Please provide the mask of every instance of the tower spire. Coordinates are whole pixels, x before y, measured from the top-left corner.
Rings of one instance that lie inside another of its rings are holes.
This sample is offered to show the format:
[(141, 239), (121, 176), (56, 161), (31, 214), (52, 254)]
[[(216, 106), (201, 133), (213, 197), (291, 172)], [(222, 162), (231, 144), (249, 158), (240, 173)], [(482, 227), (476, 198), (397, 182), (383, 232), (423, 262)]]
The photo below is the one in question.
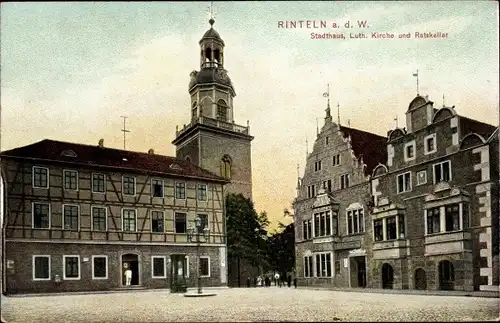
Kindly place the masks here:
[(326, 111), (326, 115), (325, 120), (331, 120), (331, 116), (330, 101), (330, 93), (329, 84), (327, 84), (327, 93), (326, 91), (323, 95), (326, 99), (327, 97), (327, 107), (325, 111)]
[(340, 109), (339, 111), (340, 106), (338, 102), (337, 107), (337, 112), (338, 126), (340, 126)]
[(417, 97), (419, 94), (419, 73), (417, 68), (416, 73), (413, 73), (413, 76), (416, 77), (416, 81), (417, 93)]

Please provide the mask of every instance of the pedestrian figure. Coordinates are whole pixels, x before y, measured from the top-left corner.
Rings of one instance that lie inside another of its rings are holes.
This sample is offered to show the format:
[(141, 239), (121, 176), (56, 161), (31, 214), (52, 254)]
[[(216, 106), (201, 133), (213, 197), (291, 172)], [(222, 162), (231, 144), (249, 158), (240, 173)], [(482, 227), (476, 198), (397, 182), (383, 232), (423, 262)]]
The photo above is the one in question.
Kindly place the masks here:
[(291, 277), (289, 274), (287, 281), (288, 279), (288, 286), (290, 289), (291, 285)]
[(274, 277), (275, 279), (275, 285), (276, 287), (279, 283), (280, 276), (277, 272)]
[(294, 286), (296, 289), (297, 287), (297, 280), (296, 276), (293, 280)]
[(129, 267), (125, 272), (126, 284), (126, 286), (130, 286), (131, 285), (132, 273), (132, 272)]
[(247, 277), (247, 287), (249, 288), (251, 284), (251, 280), (250, 277)]

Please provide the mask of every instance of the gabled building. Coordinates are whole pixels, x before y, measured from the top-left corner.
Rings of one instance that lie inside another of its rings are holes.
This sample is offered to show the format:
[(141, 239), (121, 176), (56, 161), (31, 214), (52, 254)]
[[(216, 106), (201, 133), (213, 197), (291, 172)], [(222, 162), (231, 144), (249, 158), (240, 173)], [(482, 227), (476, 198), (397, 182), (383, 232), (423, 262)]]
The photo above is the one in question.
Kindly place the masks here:
[(296, 274), (299, 285), (326, 285), (334, 287), (368, 287), (372, 285), (368, 264), (371, 258), (372, 234), (369, 216), (369, 209), (371, 201), (370, 188), (370, 175), (377, 165), (386, 161), (386, 137), (348, 127), (341, 126), (339, 122), (333, 123), (328, 103), (324, 125), (317, 135), (312, 152), (308, 154), (303, 177), (298, 181), (297, 196), (293, 204), (294, 212), (296, 255)]
[[(6, 268), (4, 285), (8, 293), (53, 292), (107, 290), (128, 287), (147, 288), (169, 288), (185, 276), (188, 286), (196, 286), (196, 269), (199, 264), (204, 285), (213, 286), (227, 285), (225, 225), (224, 216), (224, 186), (227, 180), (182, 159), (154, 154), (154, 150), (144, 153), (108, 148), (104, 146), (102, 140), (94, 146), (50, 140), (46, 139), (36, 143), (2, 152), (1, 157), (7, 203), (5, 217), (5, 250)], [(210, 228), (210, 239), (200, 247), (201, 260), (198, 265), (196, 255), (196, 243), (188, 241), (187, 228), (194, 226), (195, 217), (200, 217), (203, 227)], [(128, 268), (132, 271), (131, 285), (127, 287), (124, 274)]]
[(454, 107), (433, 108), (433, 102), (426, 97), (417, 96), (410, 103), (406, 113), (406, 128), (389, 131), (387, 143), (387, 162), (376, 167), (373, 172), (372, 191), (374, 202), (369, 226), (373, 228), (373, 257), (370, 261), (370, 270), (376, 287), (406, 289), (479, 290), (498, 290), (499, 280), (498, 272), (499, 238), (498, 230), (499, 212), (499, 173), (498, 127), (483, 123), (458, 115)]

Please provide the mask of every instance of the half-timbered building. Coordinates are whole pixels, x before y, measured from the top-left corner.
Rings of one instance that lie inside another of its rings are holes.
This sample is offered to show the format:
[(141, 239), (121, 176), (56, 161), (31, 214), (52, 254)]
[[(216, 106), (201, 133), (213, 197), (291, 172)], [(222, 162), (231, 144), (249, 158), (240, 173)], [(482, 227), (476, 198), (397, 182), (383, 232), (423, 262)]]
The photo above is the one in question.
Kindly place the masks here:
[(126, 284), (124, 272), (129, 269), (133, 272), (129, 288), (169, 288), (174, 274), (186, 277), (188, 286), (195, 286), (197, 262), (194, 244), (187, 239), (187, 228), (194, 226), (195, 217), (200, 217), (203, 226), (210, 229), (209, 240), (200, 247), (200, 271), (204, 285), (219, 286), (227, 284), (225, 227), (223, 197), (226, 180), (185, 160), (155, 154), (153, 150), (145, 153), (114, 149), (105, 147), (102, 140), (95, 146), (48, 140), (43, 140), (33, 144), (3, 152), (2, 161), (6, 201), (5, 228), (6, 288), (8, 293), (104, 290), (123, 288)]
[(299, 179), (297, 197), (293, 204), (295, 229), (296, 273), (299, 285), (320, 285), (332, 287), (371, 287), (372, 281), (367, 270), (371, 255), (371, 229), (369, 218), (369, 207), (371, 200), (369, 179), (372, 171), (377, 164), (386, 160), (385, 148), (386, 138), (372, 133), (340, 125), (340, 121), (333, 122), (328, 105), (324, 125), (317, 135), (312, 153), (308, 154), (303, 177)]
[(388, 134), (387, 148), (388, 158), (386, 163), (377, 166), (373, 172), (372, 187), (374, 206), (370, 225), (373, 229), (373, 257), (370, 268), (377, 287), (405, 289), (480, 290), (498, 290), (499, 280), (499, 172), (498, 127), (457, 115), (455, 107), (434, 108), (433, 103), (427, 97), (417, 96), (410, 103), (406, 112), (406, 127), (393, 129)]

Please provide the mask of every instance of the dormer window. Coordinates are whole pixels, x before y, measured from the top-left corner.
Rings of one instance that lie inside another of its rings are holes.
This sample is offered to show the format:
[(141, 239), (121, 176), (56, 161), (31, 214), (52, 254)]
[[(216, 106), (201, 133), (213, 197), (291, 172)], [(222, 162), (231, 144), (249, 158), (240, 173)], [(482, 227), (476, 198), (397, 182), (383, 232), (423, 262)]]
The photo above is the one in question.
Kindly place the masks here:
[(424, 152), (426, 155), (429, 154), (436, 152), (437, 148), (436, 147), (436, 134), (432, 134), (430, 135), (425, 137), (424, 140)]
[(76, 153), (72, 150), (65, 150), (61, 152), (61, 156), (70, 157), (77, 157)]
[(404, 158), (405, 162), (410, 161), (415, 159), (416, 155), (415, 148), (416, 150), (416, 145), (415, 141), (411, 141), (411, 142), (406, 143), (404, 147)]
[(169, 166), (169, 167), (174, 170), (182, 170), (181, 166), (178, 164), (174, 163)]

